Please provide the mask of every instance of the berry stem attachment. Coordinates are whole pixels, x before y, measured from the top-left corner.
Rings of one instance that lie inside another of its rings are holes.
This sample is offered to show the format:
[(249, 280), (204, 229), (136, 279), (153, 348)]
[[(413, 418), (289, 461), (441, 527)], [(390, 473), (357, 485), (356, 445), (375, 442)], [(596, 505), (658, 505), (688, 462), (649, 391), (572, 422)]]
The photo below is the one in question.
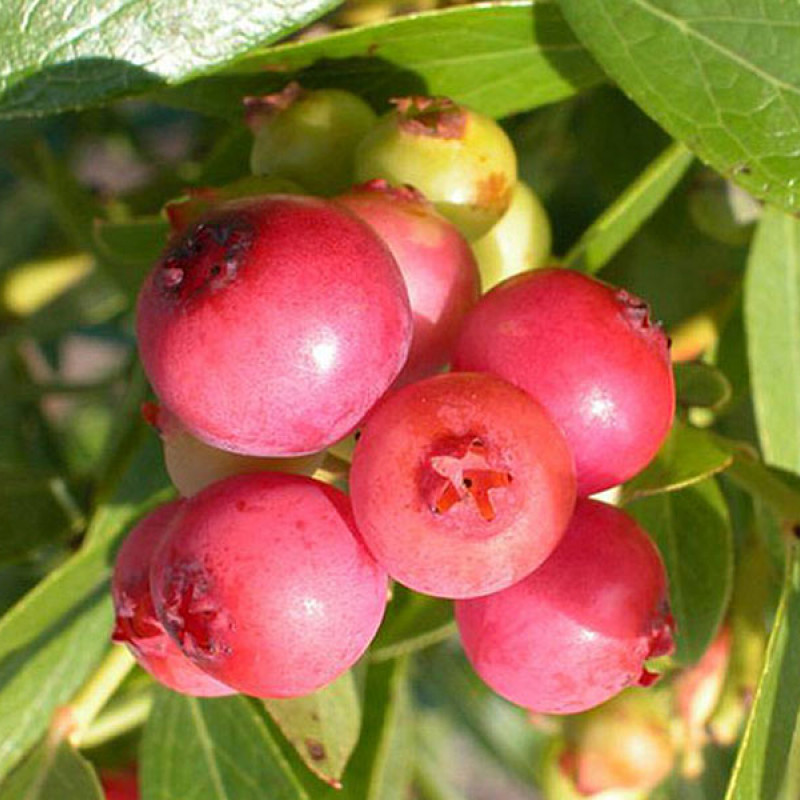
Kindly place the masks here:
[(133, 656), (125, 646), (114, 645), (94, 673), (70, 703), (57, 710), (52, 724), (51, 733), (55, 739), (66, 739), (74, 746), (79, 746), (92, 723), (136, 663)]

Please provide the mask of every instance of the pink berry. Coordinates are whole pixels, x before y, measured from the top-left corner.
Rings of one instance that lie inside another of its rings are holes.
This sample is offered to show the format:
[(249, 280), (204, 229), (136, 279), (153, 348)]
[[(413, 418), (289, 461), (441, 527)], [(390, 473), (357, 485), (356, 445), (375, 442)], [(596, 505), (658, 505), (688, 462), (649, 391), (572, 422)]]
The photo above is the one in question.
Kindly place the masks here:
[(482, 679), (499, 694), (517, 704), (542, 713), (576, 713), (598, 705), (628, 686), (651, 684), (656, 677), (643, 667), (646, 659), (672, 652), (672, 619), (668, 607), (666, 577), (663, 562), (650, 539), (631, 517), (619, 509), (589, 499), (579, 499), (570, 525), (558, 548), (540, 568), (512, 587), (488, 596), (456, 602), (456, 618), (467, 656)]
[(347, 496), (335, 488), (306, 477), (271, 473), (234, 476), (213, 485), (188, 500), (157, 554), (150, 577), (156, 608), (166, 628), (195, 663), (218, 679), (248, 694), (264, 697), (286, 697), (307, 694), (334, 680), (362, 655), (377, 631), (386, 605), (387, 576), (364, 547), (356, 531)]
[(350, 487), (356, 521), (368, 547), (393, 578), (414, 590), (443, 597), (470, 597), (494, 592), (517, 581), (539, 566), (555, 547), (566, 529), (575, 499), (575, 484), (571, 455), (561, 433), (539, 405), (515, 386), (486, 374), (452, 373), (426, 379), (388, 394), (367, 418), (352, 459)]
[(453, 368), (491, 372), (519, 386), (540, 402), (563, 429), (575, 457), (579, 496), (589, 495), (622, 482), (639, 472), (657, 452), (670, 427), (674, 411), (675, 393), (669, 354), (669, 341), (659, 325), (651, 321), (648, 306), (635, 296), (577, 272), (561, 268), (547, 268), (509, 279), (484, 296), (469, 314), (456, 347)]
[(318, 451), (349, 433), (400, 372), (407, 355), (412, 332), (407, 293), (392, 255), (371, 228), (345, 209), (326, 200), (287, 195), (271, 195), (222, 203), (171, 241), (140, 293), (137, 326), (142, 363), (158, 396), (195, 436), (219, 448), (251, 455), (299, 455)]
[(421, 193), (408, 186), (394, 188), (386, 181), (376, 179), (356, 187), (335, 199), (370, 224), (390, 248), (402, 273), (408, 292), (413, 318), (413, 334), (408, 360), (396, 383), (403, 384), (433, 374), (450, 360), (455, 342), (466, 314), (477, 301), (480, 293), (480, 279), (476, 261), (469, 245), (456, 228), (436, 211)]
[(117, 556), (111, 587), (116, 614), (116, 624), (112, 639), (127, 645), (141, 666), (161, 683), (181, 693), (198, 696), (219, 696), (233, 694), (235, 690), (217, 681), (190, 662), (168, 635), (155, 613), (149, 585), (149, 573), (154, 552), (164, 537), (170, 524), (181, 507), (181, 501), (174, 501), (158, 508), (142, 519), (127, 536)]

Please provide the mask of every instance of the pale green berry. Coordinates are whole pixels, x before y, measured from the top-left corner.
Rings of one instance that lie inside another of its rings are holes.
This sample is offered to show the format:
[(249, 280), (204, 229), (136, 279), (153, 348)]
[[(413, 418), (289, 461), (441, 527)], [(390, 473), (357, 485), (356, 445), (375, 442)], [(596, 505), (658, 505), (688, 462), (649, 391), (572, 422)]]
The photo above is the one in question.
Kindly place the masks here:
[(353, 183), (353, 164), (356, 147), (376, 121), (376, 115), (365, 101), (350, 92), (337, 89), (304, 90), (293, 82), (280, 93), (246, 100), (247, 118), (255, 136), (251, 156), (251, 170), (256, 175), (276, 175), (296, 181), (314, 194), (329, 196), (343, 191)]
[(507, 278), (525, 271), (545, 266), (550, 256), (552, 237), (548, 215), (540, 200), (528, 185), (520, 180), (515, 188), (510, 207), (497, 224), (472, 245), (480, 270), (483, 289), (487, 291)]
[(381, 118), (359, 145), (356, 160), (356, 175), (358, 182), (381, 178), (395, 185), (408, 184), (422, 192), (443, 216), (455, 224), (466, 238), (473, 240), (483, 235), (498, 221), (508, 208), (517, 179), (516, 155), (508, 136), (494, 120), (445, 98), (413, 96), (394, 100), (395, 109)]

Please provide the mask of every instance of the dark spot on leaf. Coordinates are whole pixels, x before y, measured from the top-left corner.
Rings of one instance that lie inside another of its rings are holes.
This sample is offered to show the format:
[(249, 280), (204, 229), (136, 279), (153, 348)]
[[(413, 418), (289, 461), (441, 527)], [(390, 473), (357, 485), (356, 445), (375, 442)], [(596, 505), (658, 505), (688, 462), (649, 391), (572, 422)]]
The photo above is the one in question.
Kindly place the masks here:
[(305, 741), (305, 745), (308, 753), (312, 760), (319, 761), (326, 759), (326, 750), (322, 743), (315, 739), (307, 738)]

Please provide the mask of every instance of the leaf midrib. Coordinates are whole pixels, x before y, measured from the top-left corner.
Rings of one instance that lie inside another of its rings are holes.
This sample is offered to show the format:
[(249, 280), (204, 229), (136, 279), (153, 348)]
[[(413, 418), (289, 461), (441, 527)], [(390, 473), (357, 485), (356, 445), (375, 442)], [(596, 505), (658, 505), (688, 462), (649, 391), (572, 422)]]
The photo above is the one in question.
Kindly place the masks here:
[[(753, 63), (723, 44), (698, 31), (687, 21), (653, 5), (647, 0), (631, 0), (643, 10), (661, 19), (679, 29), (688, 37), (692, 37), (705, 44), (727, 58), (771, 84), (800, 97), (800, 88), (779, 78)], [(772, 25), (771, 21), (765, 19), (764, 24)]]

